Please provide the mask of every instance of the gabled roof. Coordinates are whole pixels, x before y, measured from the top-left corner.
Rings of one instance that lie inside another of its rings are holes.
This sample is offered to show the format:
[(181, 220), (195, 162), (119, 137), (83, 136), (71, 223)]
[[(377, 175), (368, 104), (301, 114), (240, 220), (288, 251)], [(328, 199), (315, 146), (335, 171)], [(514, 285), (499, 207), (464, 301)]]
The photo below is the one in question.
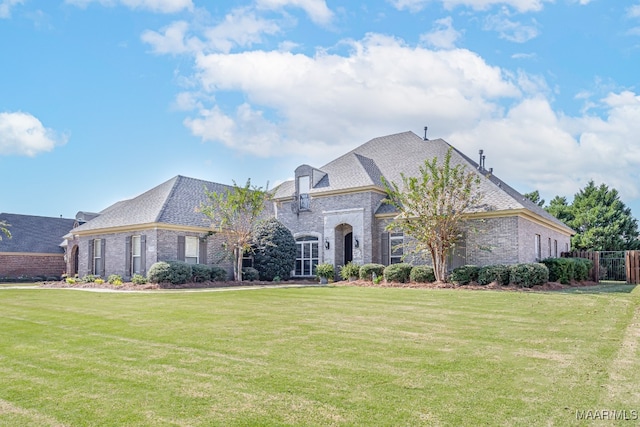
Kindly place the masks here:
[(4, 213), (0, 213), (0, 221), (6, 221), (9, 225), (8, 230), (12, 233), (12, 238), (8, 238), (3, 235), (0, 244), (0, 252), (21, 253), (30, 253), (63, 254), (64, 250), (59, 245), (63, 238), (74, 226), (75, 219), (36, 216)]
[[(478, 169), (478, 164), (442, 139), (426, 140), (409, 131), (373, 139), (319, 168), (327, 174), (321, 182), (310, 190), (311, 195), (319, 196), (325, 193), (354, 190), (360, 188), (375, 187), (384, 192), (382, 177), (389, 182), (402, 183), (402, 173), (406, 176), (420, 176), (420, 167), (433, 158), (444, 159), (448, 149), (452, 148), (451, 165), (461, 164), (479, 175), (489, 177), (481, 180), (480, 191), (484, 194), (483, 205), (478, 210), (500, 211), (519, 210), (525, 209), (567, 231), (572, 232), (567, 226), (496, 177)], [(293, 181), (287, 181), (276, 188), (275, 199), (285, 199), (292, 197), (295, 187)], [(376, 213), (393, 213), (393, 208), (383, 203)]]
[(232, 187), (226, 185), (182, 176), (179, 175), (134, 198), (118, 202), (101, 211), (99, 216), (74, 229), (74, 233), (80, 233), (120, 227), (130, 227), (158, 223), (177, 226), (202, 227), (208, 227), (209, 223), (205, 215), (196, 211), (199, 206), (207, 201), (204, 189), (206, 188), (211, 192), (223, 192)]

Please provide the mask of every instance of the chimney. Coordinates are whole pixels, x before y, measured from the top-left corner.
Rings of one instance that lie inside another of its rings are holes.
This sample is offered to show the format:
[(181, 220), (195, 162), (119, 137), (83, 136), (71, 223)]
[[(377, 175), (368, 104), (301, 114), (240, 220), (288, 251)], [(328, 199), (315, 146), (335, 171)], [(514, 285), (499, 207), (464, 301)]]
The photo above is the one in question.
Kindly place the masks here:
[(484, 158), (483, 154), (483, 150), (481, 148), (479, 151), (479, 155), (478, 170), (482, 171), (483, 169), (483, 158)]
[(427, 135), (428, 126), (425, 126), (424, 129), (424, 141), (427, 141), (428, 140)]

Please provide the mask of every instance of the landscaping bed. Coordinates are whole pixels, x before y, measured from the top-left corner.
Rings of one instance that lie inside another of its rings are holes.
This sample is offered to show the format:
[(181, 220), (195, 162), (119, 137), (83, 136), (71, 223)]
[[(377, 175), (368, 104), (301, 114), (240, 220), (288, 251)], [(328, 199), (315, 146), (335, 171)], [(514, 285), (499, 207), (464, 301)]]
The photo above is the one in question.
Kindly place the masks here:
[(160, 284), (151, 283), (141, 284), (135, 284), (131, 282), (125, 282), (120, 285), (114, 285), (107, 282), (101, 283), (90, 282), (88, 283), (77, 283), (71, 284), (64, 281), (50, 282), (45, 282), (39, 285), (44, 288), (64, 288), (87, 289), (107, 289), (117, 291), (136, 291), (166, 289), (196, 289), (217, 288), (259, 286), (283, 286), (295, 284), (317, 284), (316, 281), (302, 280), (304, 281), (281, 281), (277, 282), (269, 281), (245, 281), (241, 282), (235, 281), (216, 281), (194, 282), (179, 284), (162, 283)]

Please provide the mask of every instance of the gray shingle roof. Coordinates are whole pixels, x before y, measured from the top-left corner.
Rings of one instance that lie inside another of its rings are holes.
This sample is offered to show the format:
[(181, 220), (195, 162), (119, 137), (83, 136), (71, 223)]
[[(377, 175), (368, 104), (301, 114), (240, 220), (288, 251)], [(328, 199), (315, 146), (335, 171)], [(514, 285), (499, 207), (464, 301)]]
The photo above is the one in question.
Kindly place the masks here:
[(206, 202), (205, 187), (211, 192), (223, 192), (232, 187), (226, 185), (182, 176), (179, 175), (131, 199), (118, 202), (102, 211), (99, 216), (78, 227), (73, 231), (77, 232), (156, 223), (162, 223), (171, 225), (206, 227), (210, 224), (206, 216), (196, 211), (200, 204)]
[(0, 244), (0, 252), (9, 252), (14, 253), (18, 252), (33, 253), (62, 254), (65, 251), (59, 245), (63, 240), (63, 236), (69, 232), (73, 227), (75, 219), (35, 216), (15, 214), (0, 213), (0, 221), (6, 221), (10, 226), (8, 228), (12, 235), (10, 239), (3, 235)]
[[(319, 168), (328, 175), (323, 180), (323, 186), (317, 185), (310, 191), (311, 195), (331, 191), (347, 190), (361, 187), (374, 186), (384, 189), (381, 176), (390, 182), (402, 183), (402, 173), (406, 176), (418, 176), (425, 160), (430, 160), (434, 158), (443, 159), (452, 146), (442, 139), (425, 140), (411, 131), (375, 138)], [(480, 189), (483, 194), (483, 208), (496, 211), (526, 209), (568, 230), (567, 226), (530, 201), (498, 178), (492, 175), (487, 179), (482, 179)], [(485, 175), (478, 170), (478, 164), (462, 153), (454, 148), (452, 152), (451, 165), (461, 164), (483, 177)], [(287, 181), (277, 188), (275, 198), (290, 198), (294, 191), (294, 181)], [(379, 208), (377, 213), (390, 213), (394, 211), (389, 205), (383, 204)]]

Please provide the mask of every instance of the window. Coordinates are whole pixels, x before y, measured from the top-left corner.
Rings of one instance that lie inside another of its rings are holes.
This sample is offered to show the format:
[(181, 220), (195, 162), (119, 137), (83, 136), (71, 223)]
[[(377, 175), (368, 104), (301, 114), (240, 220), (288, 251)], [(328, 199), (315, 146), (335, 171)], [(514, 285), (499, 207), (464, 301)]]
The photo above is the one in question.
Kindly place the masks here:
[(389, 240), (389, 244), (390, 264), (402, 263), (403, 253), (403, 245), (404, 241), (403, 237), (403, 233), (390, 233)]
[(141, 246), (142, 248), (141, 241), (141, 236), (132, 236), (131, 241), (131, 265), (132, 269), (131, 274), (141, 274)]
[(548, 238), (548, 253), (549, 259), (552, 255), (552, 249), (551, 242), (551, 238)]
[(310, 199), (308, 194), (310, 187), (310, 180), (309, 176), (299, 176), (298, 179), (299, 204), (300, 210), (310, 210)]
[(538, 234), (536, 234), (535, 237), (535, 258), (536, 260), (540, 260), (541, 258), (541, 236)]
[(558, 256), (558, 241), (556, 240), (554, 240), (554, 257), (557, 258)]
[(94, 239), (93, 244), (93, 274), (97, 275), (101, 275), (104, 270), (104, 260), (102, 251), (103, 245), (102, 246), (103, 239)]
[(198, 237), (188, 236), (185, 239), (185, 262), (192, 264), (198, 264), (199, 260), (198, 258), (199, 250), (199, 241)]
[(297, 251), (294, 276), (314, 276), (316, 272), (316, 267), (319, 260), (319, 247), (318, 238), (313, 236), (304, 236), (296, 239)]

